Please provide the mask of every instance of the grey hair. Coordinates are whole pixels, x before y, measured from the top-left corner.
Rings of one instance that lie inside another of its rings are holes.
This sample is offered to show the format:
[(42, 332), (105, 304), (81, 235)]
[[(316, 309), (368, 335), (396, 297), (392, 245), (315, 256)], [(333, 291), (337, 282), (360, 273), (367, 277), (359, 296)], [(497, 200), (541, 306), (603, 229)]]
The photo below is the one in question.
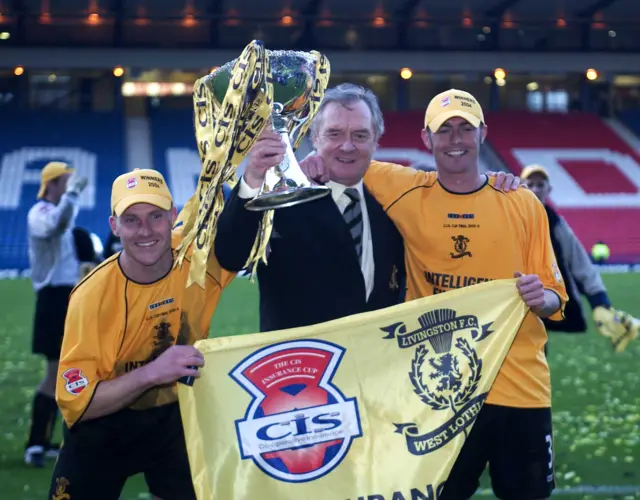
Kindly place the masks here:
[(347, 109), (359, 101), (363, 101), (368, 106), (372, 116), (372, 124), (376, 141), (384, 134), (384, 121), (377, 97), (371, 90), (355, 84), (349, 83), (344, 83), (325, 91), (323, 100), (314, 119), (311, 124), (312, 137), (317, 137), (323, 112), (327, 105), (333, 102), (337, 102)]

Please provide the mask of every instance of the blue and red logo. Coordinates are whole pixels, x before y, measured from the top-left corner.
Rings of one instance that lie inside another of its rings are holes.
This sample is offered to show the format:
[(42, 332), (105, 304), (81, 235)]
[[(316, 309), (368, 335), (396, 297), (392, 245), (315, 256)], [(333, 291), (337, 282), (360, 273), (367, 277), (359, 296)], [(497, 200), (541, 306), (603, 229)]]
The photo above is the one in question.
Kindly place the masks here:
[(285, 482), (308, 482), (322, 477), (339, 465), (347, 454), (354, 439), (362, 436), (359, 412), (355, 398), (347, 398), (331, 383), (346, 349), (331, 343), (315, 340), (297, 340), (273, 345), (258, 351), (242, 361), (230, 372), (230, 376), (254, 397), (243, 418), (235, 422), (242, 459), (252, 459), (259, 468), (271, 477)]

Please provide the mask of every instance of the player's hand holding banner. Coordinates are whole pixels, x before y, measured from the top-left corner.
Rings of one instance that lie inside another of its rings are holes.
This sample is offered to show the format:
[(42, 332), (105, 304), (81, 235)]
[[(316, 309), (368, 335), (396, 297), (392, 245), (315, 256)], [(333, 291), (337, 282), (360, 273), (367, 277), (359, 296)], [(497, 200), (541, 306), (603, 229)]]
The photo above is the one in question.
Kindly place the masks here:
[(518, 295), (515, 280), (498, 280), (319, 325), (282, 331), (204, 340), (195, 344), (205, 357), (205, 367), (193, 387), (179, 386), (179, 398), (194, 484), (199, 499), (249, 499), (253, 498), (354, 500), (375, 495), (376, 499), (434, 498), (441, 488), (528, 310)]

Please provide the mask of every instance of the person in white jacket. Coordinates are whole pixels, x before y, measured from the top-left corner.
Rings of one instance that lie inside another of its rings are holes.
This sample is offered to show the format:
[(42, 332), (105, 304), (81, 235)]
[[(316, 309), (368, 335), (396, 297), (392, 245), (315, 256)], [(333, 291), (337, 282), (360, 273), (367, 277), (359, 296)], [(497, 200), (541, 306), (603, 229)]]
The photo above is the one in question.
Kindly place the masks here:
[(42, 169), (40, 189), (37, 196), (38, 200), (30, 210), (27, 217), (29, 254), (32, 284), (36, 294), (36, 301), (33, 325), (32, 353), (45, 356), (46, 362), (45, 375), (36, 390), (33, 402), (29, 437), (25, 450), (25, 464), (43, 468), (45, 457), (57, 456), (57, 446), (51, 444), (51, 437), (58, 411), (55, 399), (55, 385), (69, 295), (78, 281), (80, 274), (80, 265), (76, 252), (73, 231), (78, 210), (78, 197), (86, 186), (88, 179), (74, 175), (74, 170), (68, 164), (60, 162), (50, 162)]

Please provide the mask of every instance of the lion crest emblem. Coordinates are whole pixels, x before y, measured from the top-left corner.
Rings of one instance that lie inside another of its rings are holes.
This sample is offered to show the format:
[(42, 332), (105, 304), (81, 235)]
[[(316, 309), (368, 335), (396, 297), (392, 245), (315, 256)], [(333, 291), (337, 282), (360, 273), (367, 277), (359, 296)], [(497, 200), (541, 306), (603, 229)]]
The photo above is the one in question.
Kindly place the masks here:
[[(449, 410), (453, 416), (442, 426), (426, 434), (420, 435), (416, 423), (395, 424), (397, 432), (405, 435), (409, 451), (419, 456), (444, 446), (459, 433), (467, 433), (484, 401), (486, 394), (477, 394), (483, 371), (482, 361), (477, 354), (473, 344), (481, 341), (491, 334), (490, 323), (481, 326), (477, 317), (472, 315), (460, 316), (452, 309), (438, 309), (424, 313), (418, 317), (419, 328), (409, 332), (404, 323), (397, 323), (382, 329), (388, 333), (387, 338), (396, 338), (400, 349), (416, 347), (408, 375), (416, 396), (433, 410), (440, 411)], [(471, 335), (455, 337), (457, 332), (471, 329)], [(437, 443), (427, 447), (425, 443)]]

